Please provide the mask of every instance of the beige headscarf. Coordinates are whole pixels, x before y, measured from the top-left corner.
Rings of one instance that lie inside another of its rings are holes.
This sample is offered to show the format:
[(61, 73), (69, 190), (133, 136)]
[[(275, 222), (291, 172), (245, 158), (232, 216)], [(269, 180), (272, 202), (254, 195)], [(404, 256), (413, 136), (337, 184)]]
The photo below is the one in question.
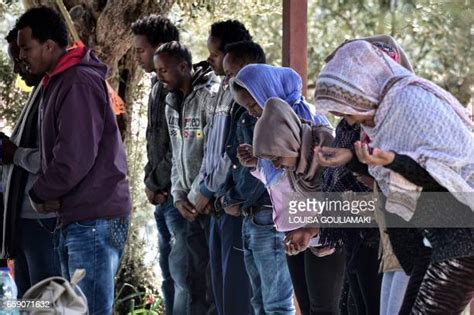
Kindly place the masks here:
[(278, 98), (272, 98), (267, 101), (264, 107), (262, 115), (258, 120), (254, 130), (253, 145), (254, 155), (263, 159), (270, 159), (273, 157), (294, 157), (298, 158), (296, 168), (288, 172), (293, 188), (298, 192), (305, 193), (319, 190), (320, 185), (318, 175), (321, 168), (315, 160), (313, 156), (313, 150), (315, 146), (330, 145), (333, 139), (333, 132), (331, 128), (326, 125), (315, 125), (300, 119), (286, 102)]
[[(418, 77), (394, 61), (375, 46), (364, 40), (357, 40), (345, 44), (337, 49), (319, 75), (316, 85), (316, 104), (317, 110), (337, 112), (344, 114), (374, 115), (375, 127), (371, 128), (361, 125), (371, 140), (371, 146), (409, 156), (429, 172), (436, 181), (451, 192), (460, 201), (474, 209), (474, 125), (463, 107), (451, 94), (429, 81)], [(409, 182), (397, 173), (381, 166), (370, 166), (369, 170), (388, 199), (386, 206), (388, 211), (396, 213), (408, 221), (413, 216), (421, 188)]]

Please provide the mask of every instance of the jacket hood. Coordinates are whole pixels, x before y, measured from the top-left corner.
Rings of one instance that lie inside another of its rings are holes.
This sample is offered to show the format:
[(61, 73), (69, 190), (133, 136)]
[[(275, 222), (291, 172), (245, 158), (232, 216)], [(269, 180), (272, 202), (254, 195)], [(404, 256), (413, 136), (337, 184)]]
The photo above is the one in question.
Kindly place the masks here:
[(209, 63), (205, 61), (202, 61), (198, 63), (193, 65), (194, 72), (192, 80), (193, 80), (192, 85), (194, 89), (197, 89), (211, 84), (212, 83), (219, 83), (220, 79), (216, 76), (211, 67)]
[(43, 79), (42, 83), (46, 87), (51, 79), (52, 78), (75, 66), (87, 67), (92, 69), (98, 74), (105, 80), (107, 72), (107, 66), (99, 60), (91, 50), (84, 47), (75, 47), (68, 50), (65, 55), (60, 58), (55, 68), (50, 74), (46, 74)]

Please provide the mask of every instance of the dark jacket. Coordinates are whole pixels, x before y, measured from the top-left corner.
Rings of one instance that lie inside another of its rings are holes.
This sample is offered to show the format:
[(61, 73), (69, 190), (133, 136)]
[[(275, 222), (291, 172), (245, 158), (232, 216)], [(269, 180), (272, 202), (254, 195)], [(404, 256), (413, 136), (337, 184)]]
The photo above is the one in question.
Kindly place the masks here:
[[(431, 253), (431, 262), (435, 263), (454, 258), (474, 256), (474, 228), (432, 228), (434, 222), (438, 222), (440, 217), (445, 219), (445, 226), (459, 223), (460, 219), (469, 222), (464, 226), (468, 226), (474, 219), (474, 215), (468, 206), (461, 203), (445, 188), (437, 183), (431, 175), (415, 161), (408, 156), (396, 154), (394, 161), (386, 167), (398, 173), (414, 184), (423, 187), (422, 192), (417, 202), (415, 214), (408, 223), (395, 214), (384, 212), (387, 226), (412, 226), (405, 228), (387, 228), (393, 250), (402, 267), (409, 275), (416, 260), (428, 250), (423, 243), (424, 236), (430, 243), (432, 248)], [(355, 158), (347, 165), (352, 171), (368, 175), (367, 165), (361, 163)], [(440, 192), (438, 199), (435, 194), (425, 194), (430, 192)]]
[[(418, 227), (429, 226), (421, 231), (423, 236), (427, 238), (430, 243), (432, 248), (431, 261), (435, 263), (451, 258), (468, 257), (474, 256), (474, 228), (452, 227), (461, 223), (465, 226), (474, 227), (474, 214), (470, 208), (459, 201), (444, 187), (437, 183), (429, 173), (411, 158), (407, 156), (397, 154), (395, 160), (386, 167), (398, 173), (414, 184), (424, 188), (418, 200), (416, 210), (414, 215), (410, 222), (414, 226)], [(431, 227), (435, 225), (439, 226), (440, 219), (445, 227), (435, 228)], [(439, 192), (436, 194), (432, 193), (428, 194), (430, 192)]]
[(219, 198), (224, 195), (224, 204), (219, 206), (226, 207), (235, 204), (241, 204), (241, 209), (246, 210), (250, 208), (257, 209), (264, 205), (271, 206), (271, 201), (266, 188), (262, 182), (250, 173), (251, 169), (241, 165), (237, 157), (237, 149), (240, 144), (252, 144), (254, 129), (257, 120), (248, 113), (243, 107), (238, 106), (231, 112), (231, 122), (229, 134), (226, 143), (225, 150), (232, 163), (232, 166), (227, 175), (224, 184), (218, 192)]
[[(127, 159), (114, 114), (111, 108), (105, 81), (107, 67), (89, 50), (85, 51), (73, 50), (63, 56), (50, 77), (43, 79), (42, 103), (40, 109), (40, 145), (42, 173), (30, 191), (30, 197), (38, 203), (50, 200), (61, 200), (62, 206), (59, 212), (61, 222), (65, 225), (73, 222), (103, 218), (109, 218), (129, 214), (131, 210), (131, 203), (127, 173)], [(74, 54), (75, 60), (70, 56)]]
[(171, 178), (172, 158), (169, 134), (165, 115), (166, 103), (165, 99), (168, 92), (160, 81), (153, 77), (152, 80), (152, 86), (148, 102), (148, 121), (146, 133), (147, 147), (147, 155), (148, 161), (145, 167), (145, 184), (148, 189), (156, 193), (162, 191), (169, 192), (171, 187)]
[[(353, 272), (362, 266), (358, 260), (359, 252), (362, 247), (368, 247), (377, 248), (379, 235), (378, 229), (374, 228), (321, 228), (320, 243), (333, 247), (337, 247), (343, 244), (346, 257), (346, 271)], [(343, 166), (339, 167), (324, 169), (323, 176), (323, 191), (329, 193), (334, 197), (337, 193), (341, 193), (346, 191), (361, 192), (368, 192), (372, 190), (359, 181), (357, 179), (350, 170)], [(356, 123), (353, 127), (343, 118), (337, 126), (335, 131), (336, 135), (331, 147), (352, 149), (355, 142), (360, 139), (360, 125)]]

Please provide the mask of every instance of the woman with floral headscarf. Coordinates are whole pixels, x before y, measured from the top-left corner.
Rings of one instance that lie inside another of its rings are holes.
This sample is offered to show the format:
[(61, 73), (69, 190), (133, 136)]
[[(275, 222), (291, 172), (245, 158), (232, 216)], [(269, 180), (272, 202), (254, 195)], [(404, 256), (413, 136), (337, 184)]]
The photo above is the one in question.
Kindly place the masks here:
[[(319, 110), (342, 116), (348, 121), (359, 122), (371, 141), (372, 153), (367, 143), (355, 142), (355, 153), (360, 161), (368, 165), (370, 174), (374, 177), (386, 199), (385, 208), (389, 224), (408, 222), (422, 230), (425, 244), (432, 248), (431, 261), (411, 311), (415, 313), (459, 314), (474, 295), (474, 197), (474, 126), (463, 108), (453, 96), (431, 82), (418, 77), (398, 64), (373, 45), (365, 41), (353, 41), (339, 48), (318, 76), (316, 91), (316, 105)], [(353, 155), (324, 157), (324, 153), (331, 153), (324, 148), (317, 151), (319, 158), (350, 160)], [(445, 192), (434, 194), (427, 192)], [(452, 228), (434, 228), (443, 226)]]
[[(359, 314), (372, 314), (379, 313), (383, 315), (398, 314), (400, 310), (409, 280), (409, 276), (405, 274), (393, 252), (390, 239), (382, 223), (382, 218), (378, 216), (379, 230), (371, 228), (344, 228), (340, 229), (334, 228), (322, 229), (321, 236), (322, 242), (341, 245), (345, 253), (346, 266), (345, 271), (346, 282), (341, 298), (341, 312), (346, 312), (347, 304), (349, 300), (349, 291)], [(319, 163), (327, 167), (324, 172), (323, 191), (334, 194), (346, 192), (365, 192), (372, 191), (373, 185), (373, 179), (368, 176), (353, 173), (344, 163), (327, 163), (318, 159)], [(350, 157), (355, 142), (362, 139), (366, 142), (370, 141), (361, 130), (360, 124), (342, 119), (336, 129), (336, 136), (331, 148), (325, 148), (327, 152), (331, 150), (333, 155), (337, 152), (348, 152)], [(377, 35), (360, 39), (371, 43), (409, 71), (413, 72), (412, 67), (404, 51), (390, 35)], [(326, 59), (327, 63), (335, 54), (337, 50)], [(339, 48), (353, 41), (351, 40), (342, 44)], [(381, 284), (379, 271), (383, 273)], [(380, 296), (380, 300), (374, 297)], [(405, 230), (400, 232), (405, 234)]]
[[(310, 189), (320, 189), (320, 173), (316, 164), (312, 161), (305, 159), (298, 159), (299, 151), (296, 138), (295, 138), (293, 152), (281, 155), (276, 160), (265, 154), (259, 154), (258, 160), (254, 155), (254, 148), (250, 146), (242, 146), (239, 150), (239, 158), (244, 166), (256, 168), (253, 174), (265, 184), (272, 200), (274, 224), (278, 230), (286, 233), (285, 246), (288, 256), (288, 263), (297, 300), (303, 314), (315, 314), (320, 312), (337, 313), (340, 289), (342, 284), (343, 260), (341, 253), (329, 249), (317, 251), (318, 257), (307, 247), (318, 245), (316, 237), (318, 228), (288, 222), (289, 210), (285, 195), (295, 190)], [(261, 115), (268, 106), (270, 115), (273, 111), (272, 107), (281, 109), (293, 114), (293, 122), (299, 125), (295, 130), (295, 137), (300, 136), (296, 130), (300, 127), (307, 131), (300, 140), (312, 144), (311, 123), (321, 127), (316, 138), (323, 143), (328, 143), (332, 137), (329, 123), (325, 117), (314, 113), (314, 107), (306, 102), (301, 94), (302, 82), (298, 74), (292, 69), (265, 65), (248, 65), (239, 72), (231, 85), (235, 100), (260, 120), (265, 118)], [(264, 144), (266, 140), (259, 138), (268, 136), (270, 140), (278, 139), (283, 129), (279, 122), (270, 117), (270, 128), (267, 126), (257, 133), (257, 128), (254, 134), (254, 146), (256, 140), (260, 144), (258, 148), (266, 152)], [(313, 156), (312, 149), (304, 151), (309, 156)], [(288, 168), (298, 169), (297, 173), (288, 172)]]

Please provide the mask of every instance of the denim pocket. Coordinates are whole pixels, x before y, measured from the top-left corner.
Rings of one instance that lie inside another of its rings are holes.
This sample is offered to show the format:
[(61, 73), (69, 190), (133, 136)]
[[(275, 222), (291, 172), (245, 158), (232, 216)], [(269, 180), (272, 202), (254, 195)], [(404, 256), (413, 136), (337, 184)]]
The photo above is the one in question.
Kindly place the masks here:
[(110, 241), (113, 246), (120, 251), (123, 250), (125, 243), (127, 239), (130, 220), (129, 221), (129, 217), (122, 217), (116, 218), (111, 220), (109, 226), (109, 231)]
[(271, 210), (268, 214), (267, 210), (263, 210), (262, 212), (256, 213), (256, 214), (252, 216), (251, 221), (252, 222), (254, 226), (256, 226), (260, 228), (272, 229), (274, 227), (273, 216), (272, 218), (272, 214)]
[(96, 227), (97, 220), (86, 220), (82, 221), (78, 221), (73, 224), (75, 225), (84, 228), (92, 228)]

